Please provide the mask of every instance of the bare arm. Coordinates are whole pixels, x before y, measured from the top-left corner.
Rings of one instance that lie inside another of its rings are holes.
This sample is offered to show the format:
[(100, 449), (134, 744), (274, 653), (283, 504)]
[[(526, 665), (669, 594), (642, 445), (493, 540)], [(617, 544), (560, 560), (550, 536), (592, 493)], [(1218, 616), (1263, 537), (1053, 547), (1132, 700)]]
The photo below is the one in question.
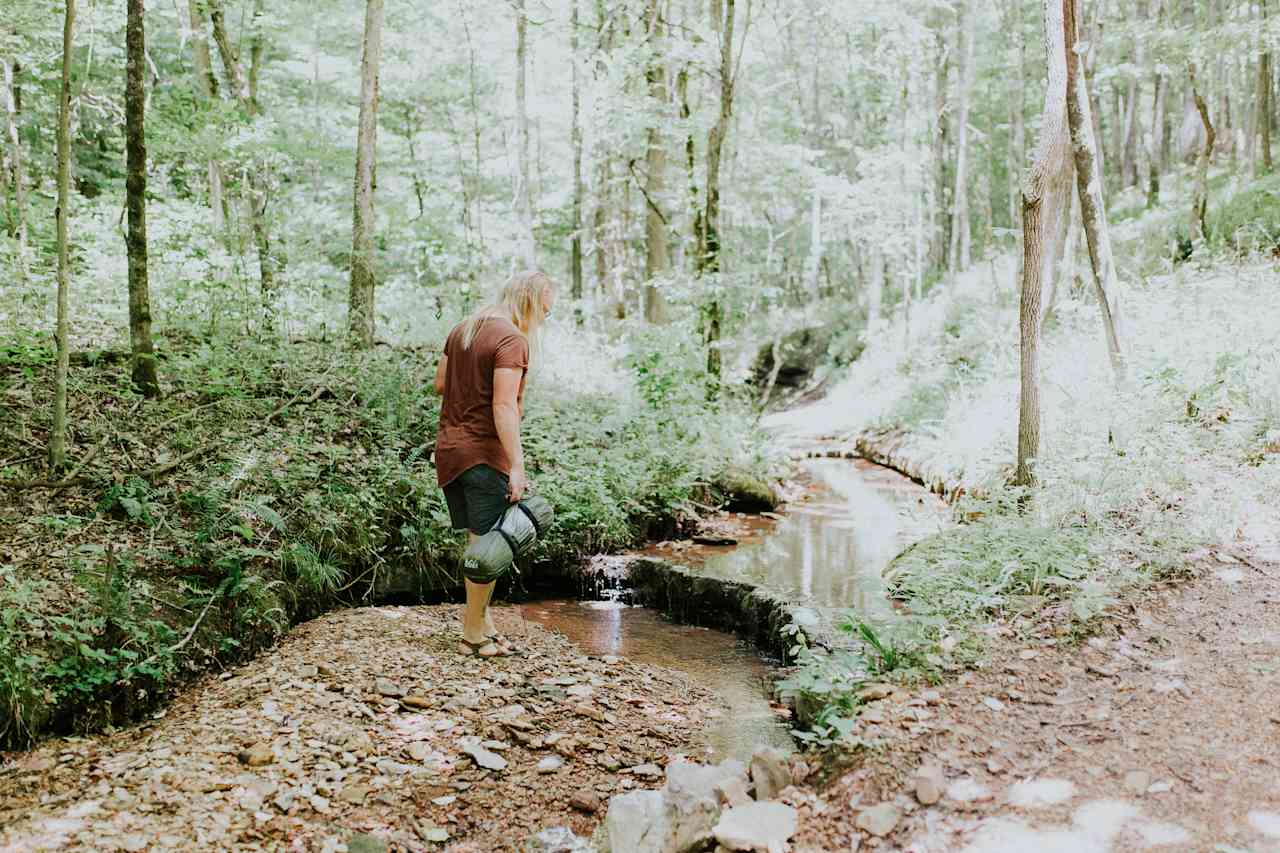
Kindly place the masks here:
[(437, 393), (443, 396), (445, 389), (445, 383), (447, 367), (447, 356), (442, 355), (439, 362), (436, 373), (434, 386)]
[(496, 368), (494, 372), (493, 399), (494, 422), (499, 439), (511, 465), (509, 498), (514, 502), (522, 498), (527, 487), (523, 453), (519, 431), (521, 415), (520, 388), (524, 370), (512, 368)]

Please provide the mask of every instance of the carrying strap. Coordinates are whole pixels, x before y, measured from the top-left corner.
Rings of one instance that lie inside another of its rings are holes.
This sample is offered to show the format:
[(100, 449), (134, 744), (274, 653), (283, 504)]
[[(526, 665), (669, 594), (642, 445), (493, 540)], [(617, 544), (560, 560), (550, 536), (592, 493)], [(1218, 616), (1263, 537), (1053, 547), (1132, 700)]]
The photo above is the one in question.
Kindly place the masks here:
[(529, 508), (522, 502), (515, 504), (528, 519), (532, 525), (535, 531), (535, 537), (541, 540), (543, 532), (538, 520)]

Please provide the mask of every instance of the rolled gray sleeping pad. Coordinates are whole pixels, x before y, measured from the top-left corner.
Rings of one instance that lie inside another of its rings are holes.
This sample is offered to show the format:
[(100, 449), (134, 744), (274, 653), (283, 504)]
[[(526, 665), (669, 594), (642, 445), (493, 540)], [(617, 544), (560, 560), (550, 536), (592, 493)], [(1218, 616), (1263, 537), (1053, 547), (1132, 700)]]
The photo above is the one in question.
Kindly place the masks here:
[(509, 571), (517, 558), (527, 553), (536, 541), (549, 527), (555, 517), (550, 503), (541, 495), (533, 495), (507, 508), (493, 529), (475, 540), (464, 553), (462, 567), (465, 578), (477, 583), (490, 583)]

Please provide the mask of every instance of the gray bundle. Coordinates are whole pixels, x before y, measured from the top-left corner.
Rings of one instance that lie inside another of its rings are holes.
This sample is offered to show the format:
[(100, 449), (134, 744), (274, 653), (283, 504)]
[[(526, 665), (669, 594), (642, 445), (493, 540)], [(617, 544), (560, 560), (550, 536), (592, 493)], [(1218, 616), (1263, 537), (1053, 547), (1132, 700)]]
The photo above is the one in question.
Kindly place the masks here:
[(544, 533), (553, 521), (554, 514), (550, 503), (541, 495), (533, 495), (506, 509), (493, 529), (478, 538), (466, 550), (463, 560), (463, 575), (475, 583), (488, 583), (495, 580), (509, 570), (517, 558), (527, 553), (538, 537)]

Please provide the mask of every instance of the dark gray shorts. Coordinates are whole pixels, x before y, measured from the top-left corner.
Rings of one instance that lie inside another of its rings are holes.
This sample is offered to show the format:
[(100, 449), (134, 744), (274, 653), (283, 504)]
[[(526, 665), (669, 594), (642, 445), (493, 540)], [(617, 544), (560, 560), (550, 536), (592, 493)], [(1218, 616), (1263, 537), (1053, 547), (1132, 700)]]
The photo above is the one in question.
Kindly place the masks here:
[(444, 491), (453, 530), (468, 530), (481, 535), (491, 530), (509, 504), (509, 478), (489, 465), (481, 464), (468, 469), (444, 487)]

